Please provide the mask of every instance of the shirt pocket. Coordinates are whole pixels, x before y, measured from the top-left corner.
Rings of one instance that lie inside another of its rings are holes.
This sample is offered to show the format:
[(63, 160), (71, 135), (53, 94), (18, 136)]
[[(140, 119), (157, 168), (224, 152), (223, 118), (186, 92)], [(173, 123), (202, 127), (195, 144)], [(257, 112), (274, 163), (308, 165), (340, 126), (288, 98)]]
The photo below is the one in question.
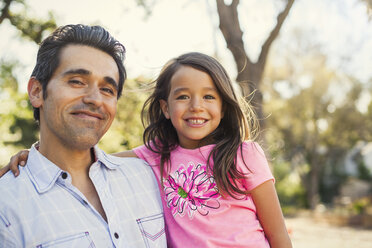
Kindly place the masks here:
[(164, 218), (163, 213), (137, 219), (137, 223), (139, 227), (146, 246), (147, 248), (162, 247), (166, 247), (166, 240), (164, 222)]
[(42, 244), (36, 246), (36, 248), (68, 248), (66, 247), (73, 248), (95, 248), (95, 246), (91, 238), (90, 237), (89, 232), (85, 232), (77, 234), (76, 234), (56, 239), (56, 240), (46, 242)]

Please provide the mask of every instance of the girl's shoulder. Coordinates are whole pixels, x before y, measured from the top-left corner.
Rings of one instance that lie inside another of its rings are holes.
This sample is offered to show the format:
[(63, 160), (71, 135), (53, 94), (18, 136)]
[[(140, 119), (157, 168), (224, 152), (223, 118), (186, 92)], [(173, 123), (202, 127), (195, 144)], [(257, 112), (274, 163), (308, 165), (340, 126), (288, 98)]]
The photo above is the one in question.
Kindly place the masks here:
[(133, 149), (132, 150), (138, 158), (140, 158), (144, 160), (148, 163), (151, 164), (155, 164), (159, 162), (160, 160), (160, 154), (155, 152), (148, 148), (148, 146), (144, 145), (142, 145)]
[(238, 151), (237, 158), (237, 167), (239, 167), (244, 166), (244, 167), (248, 166), (250, 171), (259, 171), (263, 169), (264, 168), (269, 168), (268, 161), (266, 157), (265, 153), (261, 146), (256, 142), (250, 141), (244, 141), (242, 145), (242, 149)]
[(244, 157), (255, 156), (265, 157), (265, 153), (261, 146), (260, 147), (259, 143), (252, 141), (244, 141), (242, 144), (242, 152), (244, 156)]

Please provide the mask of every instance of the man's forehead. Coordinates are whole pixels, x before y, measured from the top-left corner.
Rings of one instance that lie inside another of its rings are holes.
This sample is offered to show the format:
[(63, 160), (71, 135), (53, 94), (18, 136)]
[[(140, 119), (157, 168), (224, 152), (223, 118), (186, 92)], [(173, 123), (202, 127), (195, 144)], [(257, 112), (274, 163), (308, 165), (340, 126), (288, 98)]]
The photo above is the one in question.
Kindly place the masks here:
[(60, 61), (58, 69), (60, 73), (65, 73), (68, 71), (76, 71), (83, 70), (92, 74), (96, 74), (102, 77), (109, 77), (113, 78), (117, 83), (119, 79), (119, 72), (118, 67), (113, 57), (107, 53), (99, 49), (90, 46), (77, 44), (69, 44), (62, 49), (60, 55)]

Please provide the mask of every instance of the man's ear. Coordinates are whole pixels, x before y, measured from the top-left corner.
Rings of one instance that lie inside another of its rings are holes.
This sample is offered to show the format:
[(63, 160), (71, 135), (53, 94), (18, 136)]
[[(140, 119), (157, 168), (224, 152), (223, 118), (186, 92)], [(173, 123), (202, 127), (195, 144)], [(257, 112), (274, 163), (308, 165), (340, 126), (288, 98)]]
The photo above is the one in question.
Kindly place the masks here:
[(168, 105), (166, 101), (164, 100), (159, 100), (160, 106), (163, 113), (166, 118), (166, 119), (170, 119), (170, 117), (168, 109)]
[(43, 91), (41, 83), (35, 77), (31, 77), (29, 80), (27, 89), (28, 89), (29, 100), (30, 100), (32, 106), (36, 108), (38, 108), (42, 105), (43, 101)]

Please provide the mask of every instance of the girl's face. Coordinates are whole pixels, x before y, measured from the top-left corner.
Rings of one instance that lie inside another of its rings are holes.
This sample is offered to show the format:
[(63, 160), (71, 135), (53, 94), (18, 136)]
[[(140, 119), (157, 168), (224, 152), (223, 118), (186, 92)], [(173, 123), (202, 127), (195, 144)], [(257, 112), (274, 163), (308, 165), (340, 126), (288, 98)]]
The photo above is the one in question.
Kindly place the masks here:
[(160, 105), (166, 118), (170, 119), (177, 133), (181, 147), (189, 149), (197, 148), (201, 140), (207, 136), (217, 128), (223, 116), (222, 107), (222, 99), (211, 77), (206, 73), (188, 66), (183, 66), (171, 77), (171, 86), (170, 93), (167, 100), (160, 100)]

